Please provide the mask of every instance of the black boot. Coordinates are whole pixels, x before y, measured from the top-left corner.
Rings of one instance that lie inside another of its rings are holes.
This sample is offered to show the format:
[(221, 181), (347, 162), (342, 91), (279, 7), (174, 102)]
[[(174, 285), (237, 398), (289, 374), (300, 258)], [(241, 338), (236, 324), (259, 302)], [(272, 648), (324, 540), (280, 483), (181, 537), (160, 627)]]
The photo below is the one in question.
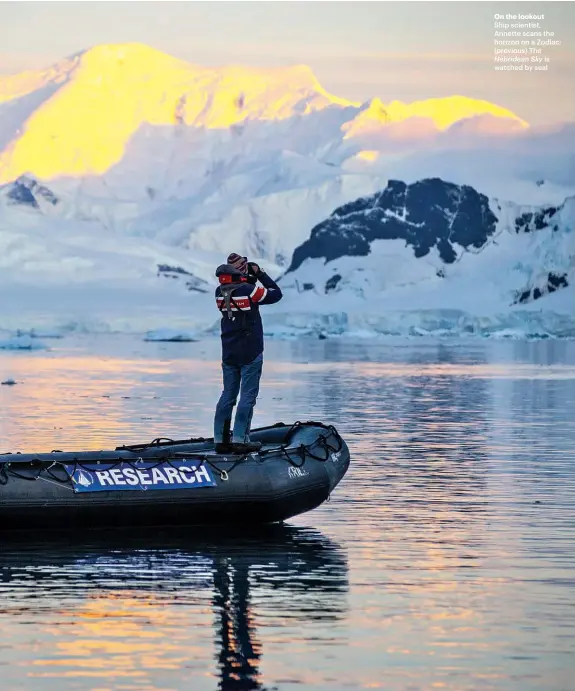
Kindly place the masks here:
[(223, 439), (221, 443), (215, 443), (215, 452), (218, 454), (228, 454), (232, 453), (231, 446), (232, 437), (231, 432), (231, 419), (225, 419), (223, 427), (223, 432), (222, 437)]

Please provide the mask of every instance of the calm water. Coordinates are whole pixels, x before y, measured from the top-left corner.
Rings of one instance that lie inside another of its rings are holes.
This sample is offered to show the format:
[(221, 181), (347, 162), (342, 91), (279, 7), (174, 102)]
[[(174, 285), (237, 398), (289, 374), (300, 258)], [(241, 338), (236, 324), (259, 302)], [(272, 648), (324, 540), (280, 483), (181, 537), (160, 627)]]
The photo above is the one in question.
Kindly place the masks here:
[[(82, 533), (66, 539), (45, 538), (40, 525), (33, 544), (4, 538), (0, 556), (0, 688), (4, 691), (36, 689), (162, 689), (340, 689), (381, 688), (390, 691), (464, 690), (573, 691), (575, 673), (575, 343), (351, 343), (321, 341), (270, 343), (255, 424), (318, 418), (335, 423), (349, 443), (354, 462), (329, 503), (284, 525), (246, 535), (211, 534), (203, 529), (142, 535), (112, 533), (98, 539)], [(156, 344), (109, 337), (53, 341), (51, 353), (0, 353), (0, 378), (13, 377), (19, 384), (0, 387), (0, 451), (101, 448), (163, 436), (181, 437), (208, 433), (219, 386), (218, 343)]]

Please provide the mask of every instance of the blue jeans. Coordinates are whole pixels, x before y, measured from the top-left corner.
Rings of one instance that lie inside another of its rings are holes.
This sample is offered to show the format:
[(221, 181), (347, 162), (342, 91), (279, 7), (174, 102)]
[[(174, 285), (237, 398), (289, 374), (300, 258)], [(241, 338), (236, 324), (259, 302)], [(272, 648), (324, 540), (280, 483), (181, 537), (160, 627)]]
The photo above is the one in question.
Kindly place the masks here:
[(224, 438), (225, 428), (230, 429), (233, 410), (241, 387), (240, 398), (235, 417), (233, 432), (233, 441), (237, 443), (244, 443), (249, 442), (249, 434), (253, 411), (259, 391), (259, 386), (263, 363), (263, 352), (249, 364), (240, 366), (233, 366), (222, 363), (223, 377), (223, 390), (216, 408), (214, 423), (214, 443), (220, 443), (225, 442)]

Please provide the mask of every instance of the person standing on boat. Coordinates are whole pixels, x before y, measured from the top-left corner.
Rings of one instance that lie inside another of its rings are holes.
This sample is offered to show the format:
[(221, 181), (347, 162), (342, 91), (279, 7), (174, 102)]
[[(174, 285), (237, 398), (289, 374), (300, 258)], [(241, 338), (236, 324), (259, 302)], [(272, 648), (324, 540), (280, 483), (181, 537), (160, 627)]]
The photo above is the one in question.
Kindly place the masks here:
[[(215, 270), (220, 283), (215, 292), (216, 304), (222, 315), (221, 324), (223, 390), (216, 408), (214, 422), (214, 440), (216, 453), (240, 453), (258, 450), (262, 444), (249, 441), (249, 434), (253, 411), (259, 391), (259, 386), (263, 363), (264, 338), (259, 306), (277, 303), (282, 297), (282, 291), (272, 278), (255, 263), (248, 262), (247, 258), (232, 252), (226, 262)], [(239, 394), (240, 398), (235, 417), (233, 431), (233, 443), (231, 437), (231, 417)]]

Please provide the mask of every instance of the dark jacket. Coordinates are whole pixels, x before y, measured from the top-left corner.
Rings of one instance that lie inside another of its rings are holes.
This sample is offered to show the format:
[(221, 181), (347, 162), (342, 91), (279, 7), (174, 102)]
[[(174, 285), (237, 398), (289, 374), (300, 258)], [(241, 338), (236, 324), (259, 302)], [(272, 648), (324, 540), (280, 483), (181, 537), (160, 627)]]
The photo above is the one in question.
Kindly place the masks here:
[(281, 288), (263, 271), (258, 274), (258, 280), (261, 285), (245, 282), (231, 284), (234, 288), (231, 301), (232, 319), (229, 318), (222, 293), (222, 286), (217, 286), (215, 293), (217, 307), (222, 312), (221, 327), (222, 353), (222, 361), (226, 364), (238, 366), (248, 364), (264, 351), (263, 327), (259, 309), (260, 305), (277, 303), (282, 297)]

